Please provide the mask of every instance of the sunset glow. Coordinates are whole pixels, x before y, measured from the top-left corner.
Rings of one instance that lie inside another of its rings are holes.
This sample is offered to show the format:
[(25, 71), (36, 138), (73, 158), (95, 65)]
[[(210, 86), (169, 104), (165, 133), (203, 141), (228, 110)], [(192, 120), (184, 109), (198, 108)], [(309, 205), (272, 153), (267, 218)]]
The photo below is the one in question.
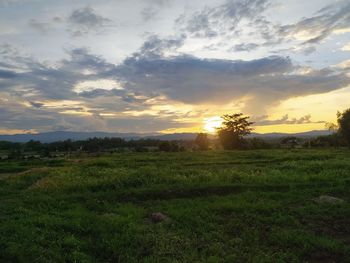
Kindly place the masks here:
[(208, 118), (207, 117), (204, 121), (205, 125), (204, 126), (205, 131), (211, 133), (215, 133), (219, 127), (220, 127), (222, 123), (222, 119), (220, 117), (216, 116)]
[(221, 121), (219, 116), (240, 112), (250, 117), (254, 124), (254, 131), (259, 133), (280, 132), (290, 133), (325, 129), (325, 122), (335, 122), (336, 112), (349, 108), (350, 94), (350, 35), (349, 24), (350, 2), (343, 0), (337, 1), (327, 0), (313, 1), (243, 0), (160, 1), (88, 1), (65, 1), (17, 0), (13, 1), (0, 1), (0, 121), (0, 131), (7, 134), (32, 131), (43, 132), (55, 130), (157, 133), (190, 132), (215, 132)]

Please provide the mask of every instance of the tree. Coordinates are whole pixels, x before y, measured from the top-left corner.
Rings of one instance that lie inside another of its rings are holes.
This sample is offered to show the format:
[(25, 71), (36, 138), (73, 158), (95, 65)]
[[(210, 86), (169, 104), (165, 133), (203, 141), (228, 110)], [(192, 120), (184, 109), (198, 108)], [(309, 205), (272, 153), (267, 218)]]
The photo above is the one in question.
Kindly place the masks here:
[(290, 148), (295, 148), (298, 144), (298, 139), (294, 136), (290, 136), (282, 138), (280, 143), (283, 145), (284, 145)]
[(224, 149), (230, 150), (235, 149), (240, 149), (244, 141), (243, 136), (250, 134), (253, 129), (250, 126), (254, 123), (249, 121), (250, 116), (245, 116), (241, 113), (237, 113), (230, 115), (224, 115), (220, 117), (223, 119), (222, 126), (218, 130), (218, 135), (221, 143)]
[(343, 112), (344, 113), (338, 112), (337, 114), (337, 118), (339, 130), (339, 133), (345, 138), (347, 142), (349, 147), (350, 147), (350, 109), (348, 109)]
[(159, 151), (168, 152), (172, 151), (171, 150), (171, 146), (169, 142), (167, 141), (163, 141), (165, 142), (161, 142), (158, 147), (159, 149)]
[(199, 133), (196, 138), (195, 140), (195, 144), (199, 147), (200, 150), (205, 151), (203, 150), (208, 150), (209, 146), (209, 141), (208, 137), (206, 133)]
[(25, 147), (24, 147), (26, 151), (30, 151), (39, 152), (42, 148), (43, 147), (40, 141), (37, 141), (31, 140), (26, 143), (25, 142)]
[(325, 126), (330, 132), (335, 133), (337, 132), (339, 127), (338, 126), (337, 124), (331, 122), (327, 122), (325, 125)]
[(161, 142), (158, 146), (159, 151), (168, 152), (177, 152), (181, 149), (180, 148), (177, 142), (173, 141), (165, 141)]
[(170, 143), (171, 151), (174, 152), (178, 152), (179, 150), (179, 146), (177, 142), (173, 141)]

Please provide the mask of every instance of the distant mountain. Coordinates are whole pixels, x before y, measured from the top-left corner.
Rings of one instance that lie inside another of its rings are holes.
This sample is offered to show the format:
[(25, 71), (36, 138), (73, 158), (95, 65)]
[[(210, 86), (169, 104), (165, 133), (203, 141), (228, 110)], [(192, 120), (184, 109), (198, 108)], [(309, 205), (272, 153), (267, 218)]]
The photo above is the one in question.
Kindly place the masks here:
[[(107, 137), (115, 137), (127, 139), (138, 139), (143, 138), (147, 139), (170, 140), (192, 140), (196, 138), (197, 133), (184, 133), (162, 134), (157, 133), (153, 134), (129, 133), (119, 133), (97, 132), (82, 132), (60, 131), (56, 131), (52, 132), (48, 132), (35, 134), (26, 134), (4, 135), (0, 135), (0, 141), (22, 142), (26, 142), (32, 140), (40, 141), (44, 143), (67, 140), (69, 139), (74, 140), (85, 140), (89, 138), (98, 137), (98, 138)], [(306, 138), (315, 137), (323, 135), (327, 135), (332, 134), (327, 130), (316, 130), (305, 132), (292, 134), (284, 133), (264, 133), (266, 134), (253, 133), (247, 137), (268, 138), (268, 139), (275, 138), (279, 138), (289, 136), (293, 136), (301, 138)], [(213, 138), (216, 136), (212, 135), (211, 137)]]
[(312, 130), (314, 131), (310, 131), (298, 133), (266, 133), (262, 134), (258, 133), (253, 133), (249, 135), (249, 137), (266, 138), (278, 138), (290, 136), (294, 136), (300, 138), (307, 138), (320, 136), (331, 135), (329, 134), (333, 133), (328, 130)]
[(115, 137), (129, 139), (136, 139), (142, 137), (148, 136), (152, 136), (155, 134), (149, 134), (127, 133), (119, 133), (97, 132), (82, 132), (60, 131), (55, 131), (53, 132), (49, 132), (34, 134), (24, 134), (4, 135), (0, 135), (0, 141), (22, 142), (26, 142), (32, 140), (40, 141), (45, 143), (58, 141), (69, 140), (67, 139), (76, 140), (84, 140), (95, 137), (101, 138), (106, 137)]
[(174, 133), (172, 134), (165, 134), (153, 136), (147, 136), (147, 138), (162, 140), (182, 140), (193, 140), (196, 138), (197, 134), (198, 133)]

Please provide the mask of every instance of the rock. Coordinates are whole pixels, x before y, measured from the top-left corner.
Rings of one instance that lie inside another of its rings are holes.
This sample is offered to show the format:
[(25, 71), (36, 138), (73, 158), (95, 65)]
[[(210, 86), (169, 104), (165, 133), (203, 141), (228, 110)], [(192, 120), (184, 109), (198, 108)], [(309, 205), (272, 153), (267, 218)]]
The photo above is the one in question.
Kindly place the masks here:
[(313, 201), (319, 204), (339, 204), (344, 202), (344, 200), (342, 199), (331, 196), (326, 195), (322, 195), (317, 198), (314, 198)]
[(153, 212), (155, 213), (151, 213), (149, 217), (150, 222), (155, 224), (158, 223), (168, 220), (169, 217), (166, 215), (160, 212)]

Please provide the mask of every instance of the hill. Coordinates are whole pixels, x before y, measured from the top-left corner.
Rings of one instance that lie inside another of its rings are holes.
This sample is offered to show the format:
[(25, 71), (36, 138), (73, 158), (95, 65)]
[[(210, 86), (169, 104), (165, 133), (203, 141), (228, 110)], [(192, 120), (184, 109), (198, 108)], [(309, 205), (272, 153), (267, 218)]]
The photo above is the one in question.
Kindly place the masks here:
[[(61, 131), (56, 131), (52, 132), (49, 132), (33, 134), (24, 134), (4, 135), (0, 135), (0, 141), (21, 142), (27, 142), (33, 140), (40, 141), (44, 143), (48, 143), (56, 141), (61, 141), (70, 139), (73, 140), (84, 140), (95, 137), (101, 138), (106, 137), (115, 137), (127, 139), (135, 139), (146, 138), (164, 140), (192, 140), (196, 137), (197, 133), (184, 133), (162, 134), (156, 133), (152, 134), (132, 133), (124, 133), (94, 132), (83, 132)], [(267, 133), (263, 134), (257, 133), (252, 133), (249, 137), (267, 138), (268, 139), (275, 138), (279, 138), (289, 136), (293, 136), (301, 138), (308, 138), (331, 134), (328, 130), (315, 130), (311, 131), (291, 134), (287, 133)]]

